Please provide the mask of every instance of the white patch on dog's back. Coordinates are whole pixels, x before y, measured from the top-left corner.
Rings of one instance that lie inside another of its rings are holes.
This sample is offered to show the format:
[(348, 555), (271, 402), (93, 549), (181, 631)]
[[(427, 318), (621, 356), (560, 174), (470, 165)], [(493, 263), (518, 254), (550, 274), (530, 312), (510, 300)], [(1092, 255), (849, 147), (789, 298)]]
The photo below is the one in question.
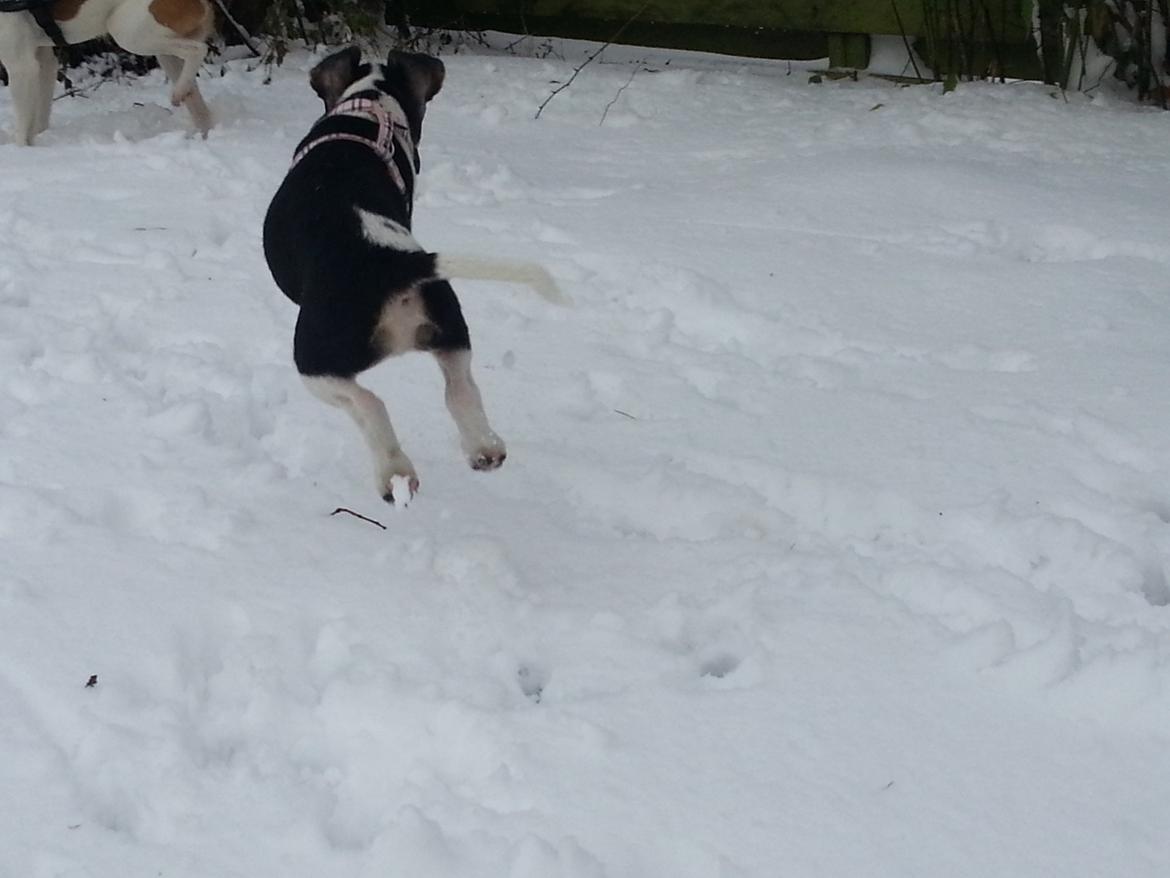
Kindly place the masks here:
[(400, 251), (423, 251), (422, 247), (405, 226), (386, 216), (355, 207), (362, 229), (362, 233), (366, 241), (377, 246)]

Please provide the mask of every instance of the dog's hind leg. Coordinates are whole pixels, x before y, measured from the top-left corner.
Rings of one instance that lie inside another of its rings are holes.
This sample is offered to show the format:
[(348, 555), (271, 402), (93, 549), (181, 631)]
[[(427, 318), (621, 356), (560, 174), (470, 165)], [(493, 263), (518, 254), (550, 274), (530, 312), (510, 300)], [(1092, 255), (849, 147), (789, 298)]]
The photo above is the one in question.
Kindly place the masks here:
[(472, 468), (478, 470), (489, 470), (501, 467), (506, 457), (505, 443), (493, 430), (487, 418), (480, 393), (470, 371), (471, 353), (469, 348), (457, 350), (436, 351), (435, 356), (442, 370), (445, 380), (445, 402), (459, 432), (462, 448)]
[[(197, 129), (205, 138), (213, 125), (213, 117), (196, 84), (193, 83), (183, 102), (187, 108)], [(184, 60), (178, 57), (167, 55), (158, 55), (157, 60), (172, 84), (177, 83), (184, 73)]]
[[(205, 40), (213, 25), (210, 6), (200, 0), (176, 0), (165, 6), (153, 3), (148, 6), (141, 4), (125, 4), (117, 8), (111, 16), (108, 25), (109, 34), (119, 46), (132, 53), (141, 55), (172, 56), (182, 63), (174, 75), (164, 65), (169, 77), (173, 78), (171, 101), (174, 106), (182, 105), (195, 89), (196, 74), (206, 55), (207, 47)], [(193, 108), (192, 113), (199, 125), (197, 111)], [(209, 124), (211, 117), (208, 113), (204, 124)]]
[(59, 65), (55, 51), (52, 47), (38, 47), (36, 51), (38, 66), (38, 91), (34, 108), (34, 116), (32, 130), (33, 135), (41, 133), (48, 129), (53, 98), (53, 94)]
[(393, 479), (397, 476), (406, 480), (411, 497), (418, 490), (419, 480), (413, 465), (400, 446), (384, 404), (378, 396), (360, 385), (352, 378), (322, 375), (316, 376), (302, 375), (305, 384), (314, 395), (328, 404), (344, 409), (356, 423), (372, 454), (379, 493), (386, 502), (393, 503)]
[[(154, 54), (161, 62), (163, 57), (174, 59), (177, 63), (172, 66), (169, 61), (162, 65), (172, 83), (171, 104), (177, 107), (186, 102), (200, 134), (206, 136), (211, 126), (211, 115), (197, 89), (196, 74), (206, 55), (207, 45), (201, 40), (187, 39), (150, 34), (146, 39), (136, 33), (115, 35), (112, 29), (111, 34), (121, 47), (137, 54)], [(189, 103), (194, 96), (195, 103)]]
[(445, 402), (460, 434), (461, 446), (472, 468), (479, 470), (495, 469), (502, 465), (506, 457), (505, 443), (491, 427), (484, 409), (480, 393), (470, 371), (471, 355), (469, 332), (457, 296), (448, 281), (438, 280), (424, 284), (421, 288), (428, 323), (420, 347), (434, 353), (445, 378)]

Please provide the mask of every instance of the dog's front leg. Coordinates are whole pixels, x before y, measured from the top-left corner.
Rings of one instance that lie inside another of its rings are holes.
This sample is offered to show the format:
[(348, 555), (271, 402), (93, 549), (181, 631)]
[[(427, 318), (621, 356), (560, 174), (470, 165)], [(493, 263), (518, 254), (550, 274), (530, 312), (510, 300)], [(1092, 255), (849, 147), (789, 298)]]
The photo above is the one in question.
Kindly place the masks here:
[[(39, 56), (32, 45), (22, 46), (16, 54), (5, 53), (4, 61), (9, 77), (9, 89), (12, 101), (14, 120), (12, 135), (13, 141), (19, 145), (29, 146), (38, 132), (37, 127), (40, 115), (42, 80)], [(15, 13), (2, 13), (9, 16)]]
[(345, 409), (356, 423), (372, 453), (378, 491), (386, 502), (394, 503), (393, 480), (396, 476), (406, 479), (411, 497), (417, 492), (420, 483), (413, 465), (401, 448), (388, 416), (385, 405), (377, 395), (360, 385), (352, 378), (329, 376), (302, 376), (305, 384), (314, 395), (327, 403)]
[(54, 49), (50, 47), (38, 47), (36, 51), (38, 64), (38, 74), (39, 80), (32, 127), (32, 136), (42, 133), (48, 129), (49, 125), (53, 96), (59, 64)]
[(445, 379), (445, 403), (460, 433), (461, 445), (473, 469), (480, 470), (495, 469), (502, 465), (506, 457), (506, 449), (503, 441), (491, 427), (484, 410), (481, 396), (470, 370), (471, 352), (469, 348), (434, 352)]

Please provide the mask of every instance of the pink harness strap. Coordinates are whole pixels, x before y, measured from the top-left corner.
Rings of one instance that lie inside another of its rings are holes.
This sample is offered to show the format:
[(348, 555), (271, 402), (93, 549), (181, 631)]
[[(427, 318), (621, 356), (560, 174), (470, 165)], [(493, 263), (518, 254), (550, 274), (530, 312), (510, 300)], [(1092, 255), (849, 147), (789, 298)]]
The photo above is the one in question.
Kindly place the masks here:
[(346, 115), (369, 120), (377, 124), (378, 130), (373, 140), (354, 134), (340, 132), (323, 135), (302, 146), (294, 156), (291, 167), (295, 167), (313, 148), (330, 141), (349, 141), (361, 144), (371, 149), (383, 160), (395, 185), (402, 194), (406, 194), (406, 184), (398, 167), (393, 158), (397, 146), (405, 151), (408, 157), (408, 164), (412, 171), (414, 167), (413, 145), (410, 139), (410, 129), (404, 113), (396, 101), (388, 107), (382, 100), (363, 97), (354, 97), (339, 102), (327, 113), (326, 117)]

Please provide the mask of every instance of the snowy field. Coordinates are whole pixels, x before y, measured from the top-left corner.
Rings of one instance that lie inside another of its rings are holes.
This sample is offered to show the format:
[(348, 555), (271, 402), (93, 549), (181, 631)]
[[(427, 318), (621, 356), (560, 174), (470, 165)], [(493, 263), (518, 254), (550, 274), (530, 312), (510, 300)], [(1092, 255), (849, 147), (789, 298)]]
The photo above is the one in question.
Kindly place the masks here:
[[(488, 412), (511, 452), (501, 472), (476, 474), (462, 461), (434, 362), (418, 354), (369, 373), (421, 475), (422, 491), (407, 509), (380, 503), (354, 426), (306, 393), (290, 363), (295, 308), (275, 289), (260, 254), (260, 221), (297, 142), (319, 113), (305, 54), (293, 55), (271, 83), (239, 61), (200, 80), (220, 123), (207, 142), (190, 137), (158, 74), (56, 102), (54, 127), (33, 150), (0, 141), (0, 868), (2, 878), (820, 878), (1156, 878), (1170, 870), (1170, 116), (1107, 95), (1062, 97), (1037, 84), (902, 88), (879, 80), (815, 83), (785, 64), (627, 51), (590, 67), (534, 121), (534, 110), (576, 62), (480, 52), (455, 56), (426, 122), (416, 237), (436, 251), (542, 260), (575, 303), (558, 309), (523, 288), (480, 282), (460, 287)], [(385, 528), (331, 511), (340, 506), (379, 520)]]

